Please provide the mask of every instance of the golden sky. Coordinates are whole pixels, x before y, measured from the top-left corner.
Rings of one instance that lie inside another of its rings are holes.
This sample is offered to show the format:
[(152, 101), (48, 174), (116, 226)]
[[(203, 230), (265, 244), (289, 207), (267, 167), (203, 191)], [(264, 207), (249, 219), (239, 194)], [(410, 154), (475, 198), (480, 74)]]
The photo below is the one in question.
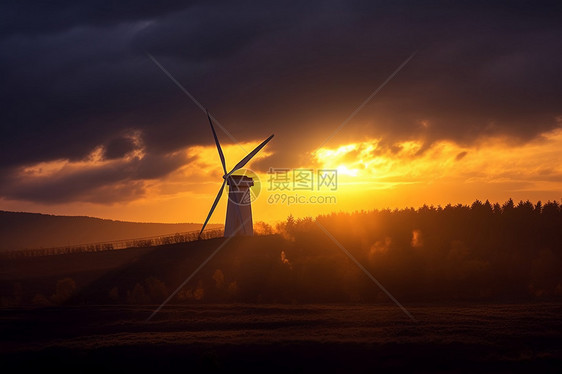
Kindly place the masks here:
[[(289, 214), (300, 217), (332, 212), (391, 208), (418, 207), (422, 205), (470, 204), (476, 199), (502, 203), (509, 198), (536, 201), (559, 200), (562, 196), (562, 128), (544, 133), (530, 142), (522, 143), (507, 137), (483, 137), (469, 146), (463, 146), (451, 141), (438, 141), (426, 146), (422, 138), (383, 145), (383, 139), (371, 138), (347, 144), (327, 145), (310, 151), (301, 157), (302, 163), (294, 167), (275, 166), (279, 174), (268, 174), (266, 169), (257, 172), (261, 183), (260, 192), (253, 204), (254, 221), (274, 222), (285, 219)], [(124, 182), (121, 188), (130, 193), (135, 187), (141, 191), (138, 196), (125, 202), (65, 202), (45, 204), (0, 199), (0, 208), (6, 210), (29, 211), (68, 215), (86, 215), (121, 220), (148, 222), (203, 222), (222, 181), (222, 172), (215, 145), (205, 146), (192, 146), (173, 153), (168, 157), (184, 160), (184, 164), (164, 177)], [(23, 189), (53, 180), (67, 180), (100, 170), (125, 168), (146, 156), (141, 147), (120, 158), (107, 160), (101, 157), (102, 151), (97, 147), (85, 161), (60, 160), (40, 163), (21, 168), (18, 173), (18, 182)], [(222, 145), (229, 169), (261, 141)], [(337, 170), (337, 185), (318, 188), (318, 170)], [(227, 204), (226, 191), (210, 222), (223, 224)], [(252, 162), (258, 161), (260, 165), (266, 165), (273, 153), (267, 146), (246, 166), (252, 170)], [(294, 184), (293, 177), (302, 176), (302, 169), (313, 170), (313, 184)], [(289, 179), (282, 191), (278, 183), (284, 176)], [(312, 191), (301, 188), (312, 187)]]

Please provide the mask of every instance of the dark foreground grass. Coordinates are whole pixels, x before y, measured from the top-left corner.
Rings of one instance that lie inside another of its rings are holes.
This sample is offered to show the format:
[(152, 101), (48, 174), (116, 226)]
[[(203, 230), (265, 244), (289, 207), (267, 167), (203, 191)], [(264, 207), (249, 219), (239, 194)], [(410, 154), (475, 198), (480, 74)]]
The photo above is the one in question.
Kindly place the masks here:
[(85, 372), (125, 371), (130, 372), (156, 372), (160, 371), (189, 372), (199, 371), (240, 372), (372, 372), (380, 370), (404, 370), (420, 372), (555, 372), (562, 363), (562, 304), (500, 304), (447, 306), (419, 305), (408, 307), (419, 322), (412, 322), (397, 307), (390, 305), (272, 305), (237, 304), (227, 305), (166, 306), (150, 323), (143, 322), (154, 307), (100, 306), (30, 309), (3, 309), (0, 313), (1, 367), (10, 370), (47, 370)]

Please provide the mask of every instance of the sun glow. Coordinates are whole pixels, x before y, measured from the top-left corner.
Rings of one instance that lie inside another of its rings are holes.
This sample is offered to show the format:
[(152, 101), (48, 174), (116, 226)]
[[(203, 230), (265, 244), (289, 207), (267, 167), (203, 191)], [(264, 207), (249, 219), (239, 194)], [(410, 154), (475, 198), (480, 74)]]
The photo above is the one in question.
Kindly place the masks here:
[[(562, 129), (556, 129), (526, 143), (515, 143), (513, 139), (498, 137), (484, 138), (469, 147), (448, 141), (440, 141), (428, 144), (421, 139), (412, 139), (393, 143), (383, 139), (370, 139), (312, 150), (300, 165), (266, 165), (267, 157), (273, 155), (272, 149), (265, 147), (246, 167), (251, 169), (258, 161), (261, 168), (255, 168), (262, 183), (262, 193), (252, 205), (256, 221), (274, 222), (285, 219), (290, 213), (296, 217), (311, 216), (339, 211), (393, 207), (419, 206), (423, 204), (472, 203), (475, 199), (505, 202), (506, 198), (539, 200), (560, 199), (562, 186)], [(201, 222), (205, 217), (222, 182), (223, 172), (215, 145), (191, 146), (156, 158), (145, 152), (140, 141), (135, 149), (119, 158), (105, 159), (101, 148), (96, 148), (82, 160), (57, 160), (28, 165), (19, 170), (12, 186), (3, 187), (32, 194), (40, 193), (45, 187), (59, 186), (62, 195), (68, 186), (88, 178), (93, 181), (100, 178), (117, 176), (122, 179), (112, 185), (103, 184), (67, 203), (47, 204), (2, 200), (2, 209), (36, 211), (54, 214), (87, 215), (123, 220), (165, 222)], [(268, 191), (270, 175), (266, 171), (269, 166), (312, 169), (317, 184), (321, 170), (337, 170), (337, 188), (305, 190)], [(227, 168), (231, 168), (260, 142), (223, 145)], [(223, 223), (226, 207), (224, 200), (218, 206), (211, 223)], [(151, 178), (151, 168), (161, 168), (167, 165), (170, 171)], [(323, 201), (333, 201), (338, 203), (318, 204), (318, 196)], [(307, 203), (287, 204), (297, 198)], [(132, 171), (133, 177), (127, 177), (123, 170)], [(309, 197), (314, 197), (315, 203), (310, 203)]]
[[(346, 144), (333, 148), (322, 148), (312, 151), (311, 155), (318, 168), (337, 169), (340, 182), (339, 190), (351, 192), (350, 196), (361, 196), (362, 192), (378, 190), (381, 194), (379, 196), (391, 201), (397, 201), (397, 196), (406, 202), (422, 199), (411, 196), (413, 190), (418, 195), (424, 194), (424, 202), (440, 202), (447, 196), (457, 196), (470, 191), (467, 200), (478, 198), (511, 197), (525, 194), (532, 195), (537, 191), (557, 193), (560, 189), (559, 177), (562, 173), (562, 157), (559, 151), (562, 146), (562, 128), (542, 134), (534, 140), (523, 144), (514, 144), (514, 140), (504, 137), (487, 137), (469, 147), (449, 141), (440, 141), (425, 145), (423, 140), (417, 139), (392, 143), (385, 143), (380, 139), (370, 139), (360, 142)], [(396, 196), (388, 199), (393, 190)], [(487, 196), (482, 191), (489, 191)]]
[(345, 165), (341, 164), (343, 165), (339, 165), (336, 169), (339, 175), (344, 175), (348, 176), (355, 177), (358, 175), (359, 171), (358, 169), (350, 169)]

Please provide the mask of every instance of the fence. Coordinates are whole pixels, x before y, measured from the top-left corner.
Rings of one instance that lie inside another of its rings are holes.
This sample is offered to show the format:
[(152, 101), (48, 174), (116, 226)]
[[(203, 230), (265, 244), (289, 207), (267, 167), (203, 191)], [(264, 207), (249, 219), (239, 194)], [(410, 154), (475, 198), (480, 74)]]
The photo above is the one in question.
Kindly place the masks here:
[[(15, 250), (1, 253), (0, 257), (11, 258), (57, 255), (74, 253), (97, 252), (133, 248), (147, 247), (172, 244), (182, 243), (194, 241), (199, 239), (199, 230), (167, 235), (148, 237), (95, 243), (74, 245), (46, 248), (42, 248)], [(223, 236), (223, 228), (206, 230), (202, 234), (200, 239), (211, 239)]]

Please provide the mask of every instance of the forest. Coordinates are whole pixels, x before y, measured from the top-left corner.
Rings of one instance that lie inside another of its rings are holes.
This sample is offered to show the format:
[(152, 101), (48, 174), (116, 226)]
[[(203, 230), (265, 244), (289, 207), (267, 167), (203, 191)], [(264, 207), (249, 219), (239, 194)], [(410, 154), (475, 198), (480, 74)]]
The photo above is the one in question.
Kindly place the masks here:
[[(317, 243), (323, 243), (326, 247), (337, 248), (334, 244), (326, 243), (325, 235), (316, 223), (320, 224), (378, 279), (403, 298), (421, 301), (467, 299), (495, 300), (543, 299), (562, 296), (562, 211), (559, 202), (535, 203), (520, 201), (517, 205), (510, 199), (503, 204), (477, 201), (470, 205), (448, 205), (444, 207), (424, 206), (418, 209), (388, 210), (379, 210), (349, 213), (337, 213), (318, 217), (314, 220), (308, 218), (295, 220), (291, 217), (276, 229), (293, 244), (285, 255), (296, 266), (306, 249), (320, 253), (324, 251)], [(368, 292), (360, 287), (358, 299), (365, 298)]]
[[(537, 203), (508, 201), (503, 204), (476, 201), (470, 205), (424, 206), (418, 209), (378, 210), (331, 214), (312, 218), (289, 219), (274, 226), (263, 223), (255, 223), (255, 237), (219, 238), (149, 247), (11, 259), (3, 262), (4, 275), (0, 283), (3, 293), (3, 305), (24, 304), (44, 305), (113, 303), (118, 304), (158, 304), (177, 290), (172, 302), (179, 303), (388, 303), (388, 296), (364, 274), (342, 249), (347, 251), (398, 300), (407, 303), (454, 302), (505, 302), (550, 301), (562, 299), (562, 209), (558, 202)], [(224, 243), (225, 247), (182, 288), (177, 288), (211, 253)]]

